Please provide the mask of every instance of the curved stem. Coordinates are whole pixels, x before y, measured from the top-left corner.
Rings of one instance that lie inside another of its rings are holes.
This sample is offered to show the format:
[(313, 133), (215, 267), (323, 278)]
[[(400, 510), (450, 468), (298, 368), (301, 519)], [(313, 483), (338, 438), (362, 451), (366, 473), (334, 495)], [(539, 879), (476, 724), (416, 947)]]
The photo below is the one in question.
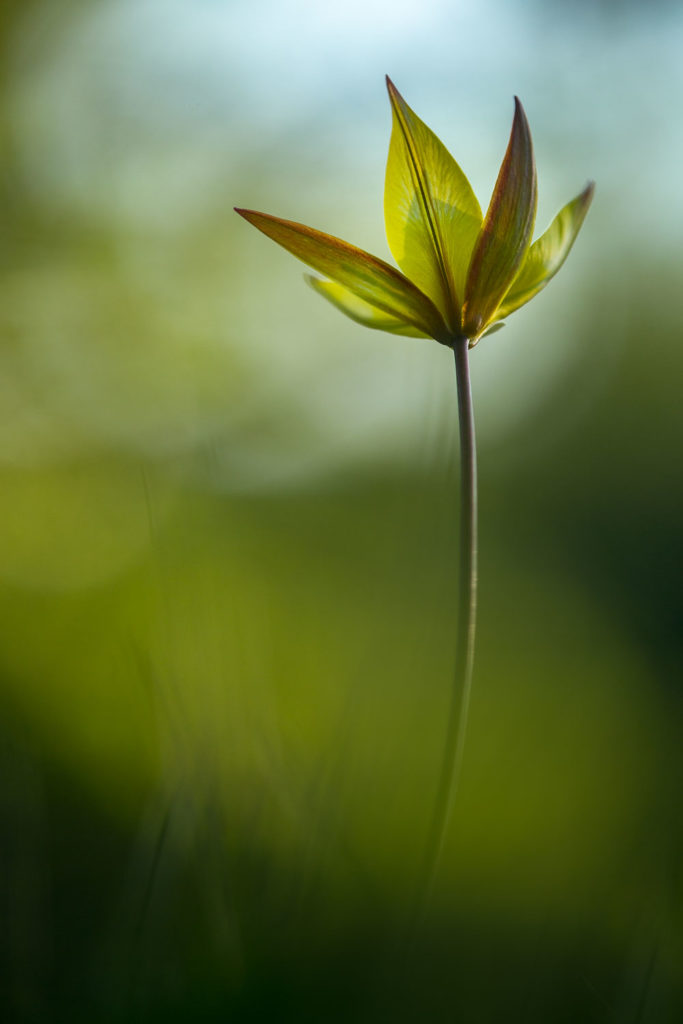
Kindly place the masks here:
[(468, 338), (456, 338), (454, 348), (459, 419), (461, 483), (460, 502), (460, 563), (454, 677), (441, 773), (426, 854), (422, 908), (424, 910), (430, 894), (442, 855), (460, 775), (466, 737), (474, 654), (477, 588), (477, 478), (475, 433), (469, 369)]

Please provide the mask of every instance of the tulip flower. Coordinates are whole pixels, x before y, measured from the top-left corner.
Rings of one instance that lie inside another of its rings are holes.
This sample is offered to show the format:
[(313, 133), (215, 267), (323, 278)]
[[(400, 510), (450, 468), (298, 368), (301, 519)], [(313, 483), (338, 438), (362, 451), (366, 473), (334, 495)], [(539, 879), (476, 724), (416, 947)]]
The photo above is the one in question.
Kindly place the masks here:
[(485, 218), (468, 180), (441, 142), (407, 105), (391, 81), (386, 78), (394, 117), (386, 175), (384, 210), (388, 244), (401, 270), (339, 239), (303, 225), (250, 210), (238, 209), (237, 213), (324, 277), (307, 277), (312, 287), (348, 316), (366, 326), (398, 334), (432, 338), (453, 348), (456, 338), (466, 336), (470, 348), (544, 288), (564, 263), (590, 205), (594, 188), (592, 182), (559, 212), (545, 233), (531, 245), (538, 193), (530, 130), (521, 104), (517, 98), (511, 136)]
[(385, 180), (384, 213), (388, 245), (400, 269), (346, 242), (295, 222), (245, 209), (235, 211), (322, 276), (306, 278), (313, 288), (349, 317), (362, 325), (400, 335), (431, 338), (455, 351), (461, 454), (460, 579), (453, 700), (446, 736), (444, 759), (426, 860), (425, 876), (429, 890), (443, 848), (463, 753), (473, 664), (477, 578), (477, 512), (476, 453), (468, 352), (483, 336), (501, 328), (505, 319), (539, 293), (557, 273), (571, 249), (592, 200), (595, 185), (590, 183), (559, 212), (546, 231), (532, 244), (537, 202), (537, 182), (531, 135), (522, 105), (516, 97), (511, 135), (485, 217), (466, 176), (436, 135), (419, 119), (387, 77), (393, 122)]

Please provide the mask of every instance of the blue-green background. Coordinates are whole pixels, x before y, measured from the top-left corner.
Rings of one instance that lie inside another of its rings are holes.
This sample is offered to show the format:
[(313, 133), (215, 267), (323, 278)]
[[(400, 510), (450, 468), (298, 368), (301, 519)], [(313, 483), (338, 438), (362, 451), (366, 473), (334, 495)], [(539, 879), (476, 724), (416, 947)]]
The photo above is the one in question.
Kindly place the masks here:
[[(0, 16), (0, 710), (2, 1018), (12, 1022), (151, 1021), (679, 1022), (683, 1017), (683, 958), (680, 560), (683, 333), (681, 326), (683, 14), (678, 3), (486, 1), (143, 0), (6, 2)], [(445, 348), (364, 330), (335, 313), (301, 282), (301, 266), (239, 219), (231, 207), (248, 206), (314, 225), (388, 258), (382, 219), (383, 174), (390, 128), (385, 71), (462, 164), (485, 208), (508, 137), (514, 93), (523, 99), (534, 137), (539, 177), (539, 229), (593, 177), (597, 196), (568, 264), (547, 291), (472, 352), (481, 480), (480, 623), (469, 736), (458, 801), (433, 899), (412, 945), (405, 938), (438, 777), (451, 677), (457, 568), (457, 435), (453, 366)]]

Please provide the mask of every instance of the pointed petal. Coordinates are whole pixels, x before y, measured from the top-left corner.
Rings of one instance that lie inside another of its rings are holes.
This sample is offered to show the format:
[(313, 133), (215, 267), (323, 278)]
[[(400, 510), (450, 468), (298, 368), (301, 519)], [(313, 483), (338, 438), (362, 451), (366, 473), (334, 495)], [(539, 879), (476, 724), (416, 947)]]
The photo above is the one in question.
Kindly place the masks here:
[(335, 282), (314, 277), (310, 275), (305, 275), (305, 279), (310, 286), (338, 309), (356, 322), (367, 327), (405, 336), (428, 338), (425, 333), (420, 331), (414, 326), (387, 314), (354, 295), (349, 289)]
[(307, 265), (349, 289), (356, 296), (385, 313), (400, 319), (432, 337), (442, 339), (447, 332), (441, 317), (430, 299), (396, 269), (366, 252), (339, 239), (298, 223), (280, 219), (269, 215), (248, 210), (235, 209), (240, 215)]
[(482, 213), (468, 180), (454, 159), (436, 136), (413, 112), (387, 77), (387, 85), (392, 107), (393, 124), (385, 182), (385, 219), (388, 244), (397, 262), (406, 275), (433, 300), (453, 331), (460, 330), (460, 312), (469, 262), (482, 222)]
[(501, 321), (495, 321), (480, 334), (469, 341), (468, 349), (473, 349), (479, 342), (483, 338), (498, 332), (500, 330), (506, 326), (505, 322)]
[(535, 218), (537, 195), (536, 175), (532, 144), (528, 123), (520, 102), (515, 96), (515, 112), (510, 139), (493, 194), (472, 259), (468, 274), (463, 315), (463, 328), (467, 336), (476, 337), (490, 320), (521, 266), (530, 242)]
[(496, 312), (496, 316), (504, 318), (534, 297), (537, 293), (541, 291), (562, 266), (576, 238), (592, 200), (595, 186), (591, 181), (583, 191), (560, 211), (544, 234), (534, 242), (528, 251), (524, 262), (508, 293)]

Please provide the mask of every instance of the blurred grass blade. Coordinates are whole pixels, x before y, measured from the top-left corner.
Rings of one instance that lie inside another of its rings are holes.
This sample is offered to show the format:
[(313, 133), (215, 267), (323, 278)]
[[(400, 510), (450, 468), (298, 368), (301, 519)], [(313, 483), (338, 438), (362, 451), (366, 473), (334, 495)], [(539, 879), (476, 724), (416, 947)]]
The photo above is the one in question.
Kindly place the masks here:
[(468, 180), (456, 162), (438, 138), (413, 112), (387, 76), (387, 85), (392, 107), (393, 125), (386, 172), (384, 209), (388, 244), (399, 266), (436, 304), (452, 330), (458, 330), (468, 265), (482, 222), (481, 209)]
[(379, 310), (437, 339), (443, 338), (446, 333), (442, 318), (431, 300), (395, 268), (362, 250), (339, 239), (298, 223), (285, 220), (251, 210), (235, 209), (240, 215), (307, 265), (349, 289), (355, 296)]
[(584, 190), (560, 211), (544, 234), (530, 247), (524, 262), (508, 293), (496, 313), (497, 317), (504, 318), (530, 300), (543, 289), (562, 266), (572, 247), (591, 203), (594, 192), (594, 183), (590, 182)]
[(367, 327), (405, 336), (427, 338), (426, 334), (415, 327), (385, 313), (356, 296), (348, 289), (336, 282), (320, 279), (307, 274), (304, 278), (314, 290), (320, 294), (339, 310), (356, 322)]
[(537, 195), (536, 175), (532, 143), (528, 123), (520, 101), (515, 96), (515, 113), (509, 142), (492, 197), (473, 256), (467, 279), (463, 320), (465, 334), (471, 337), (479, 334), (483, 326), (491, 319), (522, 264), (531, 239), (535, 219)]

